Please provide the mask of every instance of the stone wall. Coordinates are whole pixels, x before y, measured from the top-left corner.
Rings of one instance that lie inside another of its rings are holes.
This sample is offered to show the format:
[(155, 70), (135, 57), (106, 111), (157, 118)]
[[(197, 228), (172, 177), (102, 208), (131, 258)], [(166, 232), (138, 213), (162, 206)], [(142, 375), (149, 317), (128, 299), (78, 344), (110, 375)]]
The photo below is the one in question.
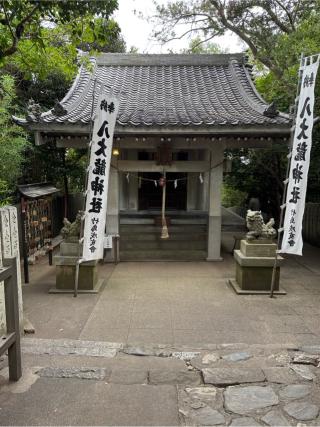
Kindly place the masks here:
[[(17, 207), (9, 206), (0, 209), (0, 268), (2, 265), (2, 259), (5, 258), (15, 256), (17, 257), (18, 275), (18, 287), (19, 305), (20, 327), (22, 331), (23, 325), (23, 308), (22, 293), (21, 278), (20, 257), (19, 242), (18, 219)], [(0, 334), (4, 332), (6, 328), (5, 315), (4, 292), (3, 283), (0, 283)]]

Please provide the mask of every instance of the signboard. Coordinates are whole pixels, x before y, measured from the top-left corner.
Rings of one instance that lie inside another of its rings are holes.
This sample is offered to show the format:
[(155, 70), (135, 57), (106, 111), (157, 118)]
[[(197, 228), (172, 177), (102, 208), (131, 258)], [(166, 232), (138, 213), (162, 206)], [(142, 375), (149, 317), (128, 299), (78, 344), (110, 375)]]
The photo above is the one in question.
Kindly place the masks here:
[(119, 104), (117, 99), (102, 93), (99, 98), (94, 124), (90, 152), (90, 161), (88, 174), (84, 228), (83, 254), (82, 258), (84, 261), (97, 260), (102, 258), (103, 254), (108, 190), (109, 174), (112, 151), (113, 136)]
[(307, 60), (311, 58), (305, 58), (302, 68), (303, 71), (301, 83), (301, 88), (298, 106), (291, 158), (290, 167), (289, 179), (286, 198), (286, 209), (283, 228), (284, 232), (281, 250), (278, 252), (302, 255), (303, 240), (302, 239), (302, 224), (305, 205), (305, 201), (312, 140), (314, 97), (314, 91), (315, 83), (319, 62), (319, 55), (317, 61), (309, 65), (306, 65)]
[(107, 249), (112, 249), (113, 245), (112, 244), (113, 235), (106, 235), (104, 238), (104, 248)]

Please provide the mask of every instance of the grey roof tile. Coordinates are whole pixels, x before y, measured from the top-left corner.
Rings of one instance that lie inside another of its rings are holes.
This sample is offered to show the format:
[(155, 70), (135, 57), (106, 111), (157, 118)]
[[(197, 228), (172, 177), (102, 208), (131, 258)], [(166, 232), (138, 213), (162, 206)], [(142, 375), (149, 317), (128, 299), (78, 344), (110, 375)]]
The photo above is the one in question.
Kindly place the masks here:
[(56, 116), (52, 110), (42, 114), (41, 123), (89, 123), (92, 110), (96, 106), (97, 96), (93, 99), (93, 91), (99, 93), (103, 85), (120, 99), (120, 107), (117, 119), (118, 124), (125, 127), (180, 126), (207, 127), (226, 125), (234, 126), (251, 125), (288, 126), (289, 120), (286, 115), (280, 114), (273, 118), (264, 116), (263, 112), (267, 107), (266, 102), (260, 97), (255, 89), (245, 65), (244, 56), (239, 54), (231, 55), (151, 55), (105, 54), (97, 59), (91, 58), (93, 69), (92, 75), (83, 65), (70, 91), (60, 103), (69, 112), (63, 116)]

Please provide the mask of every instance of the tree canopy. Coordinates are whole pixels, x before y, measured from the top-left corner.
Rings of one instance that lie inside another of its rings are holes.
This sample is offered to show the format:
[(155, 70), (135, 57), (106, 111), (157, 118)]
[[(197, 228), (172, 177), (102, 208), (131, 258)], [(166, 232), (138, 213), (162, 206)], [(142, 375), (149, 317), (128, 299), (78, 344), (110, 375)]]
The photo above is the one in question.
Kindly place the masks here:
[(1, 0), (0, 5), (0, 60), (12, 55), (17, 51), (20, 44), (23, 40), (27, 40), (35, 44), (40, 48), (45, 48), (45, 28), (55, 26), (59, 24), (66, 24), (70, 25), (73, 40), (75, 44), (82, 41), (83, 28), (80, 27), (89, 19), (88, 24), (94, 36), (100, 40), (105, 36), (100, 26), (97, 26), (94, 17), (98, 16), (107, 20), (118, 5), (117, 0), (79, 0), (67, 1), (45, 0)]
[(35, 102), (40, 104), (43, 111), (49, 110), (57, 100), (61, 100), (67, 92), (76, 74), (81, 63), (88, 61), (88, 55), (81, 55), (82, 52), (93, 54), (100, 52), (125, 52), (125, 45), (119, 25), (110, 17), (118, 5), (117, 0), (105, 0), (101, 1), (91, 0), (56, 1), (46, 0), (0, 0), (0, 77), (1, 81), (0, 102), (0, 125), (1, 129), (0, 146), (1, 158), (6, 160), (0, 169), (0, 199), (14, 193), (18, 178), (26, 182), (49, 180), (57, 184), (58, 188), (64, 188), (65, 192), (82, 189), (84, 180), (85, 166), (85, 151), (57, 149), (54, 144), (38, 147), (32, 145), (33, 135), (30, 135), (30, 144), (27, 143), (27, 135), (20, 127), (13, 125), (10, 119), (12, 114), (24, 116), (29, 98), (33, 98)]
[(164, 6), (155, 1), (157, 13), (154, 17), (156, 25), (154, 35), (159, 41), (164, 42), (174, 39), (179, 39), (187, 35), (200, 36), (202, 41), (206, 42), (229, 31), (237, 35), (246, 45), (250, 50), (254, 58), (259, 61), (278, 76), (282, 76), (283, 68), (275, 56), (274, 51), (281, 35), (289, 35), (296, 32), (297, 28), (301, 22), (317, 12), (319, 8), (319, 0), (175, 0)]
[[(163, 42), (189, 35), (195, 36), (205, 43), (230, 31), (237, 35), (243, 41), (250, 60), (254, 65), (254, 81), (257, 89), (267, 102), (274, 101), (281, 111), (289, 111), (295, 100), (300, 58), (302, 52), (305, 56), (320, 53), (320, 0), (173, 0), (165, 6), (158, 4), (155, 19), (155, 36)], [(263, 210), (273, 216), (278, 217), (287, 159), (287, 146), (274, 144), (271, 149), (255, 150), (232, 150), (226, 154), (233, 160), (232, 172), (226, 176), (225, 183), (229, 192), (233, 190), (245, 192), (249, 197), (256, 194), (263, 195), (261, 202)], [(319, 126), (316, 126), (313, 133), (313, 143), (308, 184), (307, 200), (320, 202), (320, 176), (319, 172), (320, 152), (320, 135)], [(320, 80), (319, 75), (316, 86), (316, 99), (320, 99)], [(315, 115), (320, 115), (320, 105), (316, 102)]]
[(11, 115), (14, 111), (15, 107), (15, 96), (14, 81), (11, 76), (2, 76), (0, 79), (0, 156), (1, 160), (0, 165), (0, 205), (9, 201), (10, 201), (10, 195), (15, 191), (17, 182), (22, 173), (22, 168), (24, 161), (24, 152), (29, 145), (27, 133), (20, 127), (12, 123), (11, 119)]

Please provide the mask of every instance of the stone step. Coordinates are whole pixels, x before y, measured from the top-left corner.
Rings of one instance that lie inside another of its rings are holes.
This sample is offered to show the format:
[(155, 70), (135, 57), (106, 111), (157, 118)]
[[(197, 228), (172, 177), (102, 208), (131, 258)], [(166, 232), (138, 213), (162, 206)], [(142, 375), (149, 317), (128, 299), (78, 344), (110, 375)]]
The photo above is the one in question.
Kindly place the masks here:
[(151, 250), (136, 250), (132, 251), (122, 250), (120, 252), (120, 261), (160, 261), (164, 260), (175, 261), (186, 261), (205, 260), (207, 256), (207, 250)]
[(176, 251), (185, 250), (206, 250), (207, 246), (206, 240), (173, 240), (169, 238), (169, 239), (146, 240), (127, 241), (121, 240), (120, 243), (120, 251), (138, 250), (140, 249), (148, 250), (146, 249), (155, 250), (178, 250)]
[[(161, 229), (158, 229), (157, 232), (148, 233), (144, 233), (136, 232), (132, 233), (126, 232), (120, 233), (121, 239), (120, 237), (120, 242), (135, 241), (140, 241), (149, 242), (154, 241), (156, 242), (163, 241), (161, 238)], [(169, 241), (186, 241), (190, 242), (199, 241), (207, 241), (207, 232), (190, 232), (186, 231), (185, 233), (179, 232), (172, 232), (171, 228), (169, 228), (169, 234), (170, 236)]]
[[(161, 234), (161, 227), (159, 226), (146, 224), (146, 225), (139, 224), (139, 225), (128, 225), (120, 224), (120, 235), (126, 234), (139, 233), (150, 233)], [(186, 234), (191, 233), (207, 233), (207, 225), (184, 225), (169, 225), (168, 227), (171, 233), (182, 233)]]
[(132, 217), (134, 218), (127, 217), (129, 218), (124, 218), (120, 217), (120, 225), (140, 224), (154, 224), (154, 218), (139, 218)]
[[(132, 217), (125, 217), (127, 218), (120, 217), (120, 225), (128, 225), (135, 224), (139, 225), (146, 224), (150, 224), (150, 225), (154, 224), (154, 217), (150, 218), (144, 218), (136, 217), (138, 218)], [(169, 216), (172, 224), (180, 224), (201, 225), (206, 225), (207, 223), (207, 218), (172, 218)]]
[[(157, 209), (153, 210), (133, 211), (125, 211), (121, 210), (120, 213), (120, 217), (127, 218), (136, 218), (141, 217), (152, 218), (156, 216), (160, 216), (161, 214), (161, 209)], [(181, 211), (167, 209), (166, 211), (166, 215), (170, 216), (171, 218), (186, 217), (195, 218), (195, 217), (199, 218), (208, 216), (206, 211), (195, 210), (191, 211)]]
[(171, 221), (172, 224), (187, 224), (202, 225), (206, 225), (207, 223), (207, 218), (172, 218)]

